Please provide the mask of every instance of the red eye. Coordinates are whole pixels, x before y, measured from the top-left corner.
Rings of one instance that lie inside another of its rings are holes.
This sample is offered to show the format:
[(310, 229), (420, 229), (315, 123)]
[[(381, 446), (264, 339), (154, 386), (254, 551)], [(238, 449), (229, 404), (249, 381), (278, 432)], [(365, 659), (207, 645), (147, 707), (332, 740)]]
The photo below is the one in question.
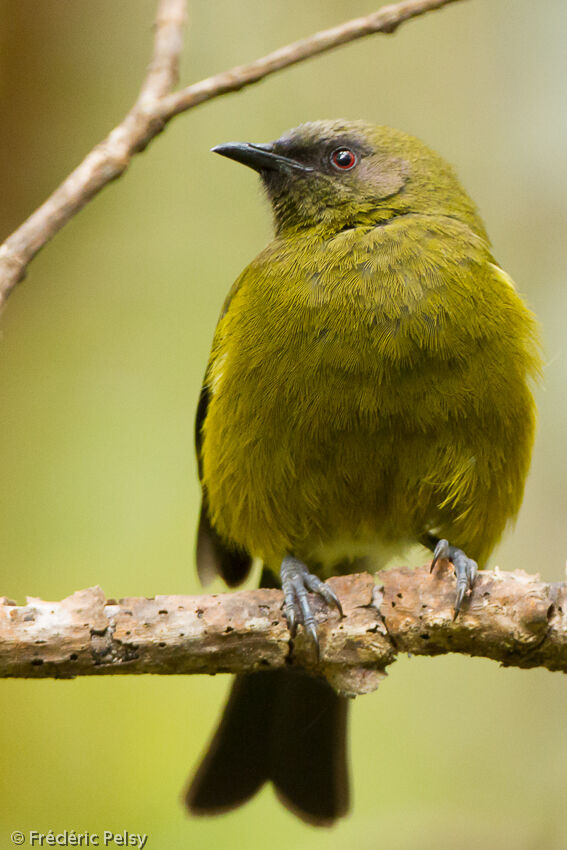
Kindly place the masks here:
[(347, 148), (337, 148), (331, 155), (331, 162), (336, 169), (343, 170), (351, 170), (356, 164), (357, 158), (354, 152)]

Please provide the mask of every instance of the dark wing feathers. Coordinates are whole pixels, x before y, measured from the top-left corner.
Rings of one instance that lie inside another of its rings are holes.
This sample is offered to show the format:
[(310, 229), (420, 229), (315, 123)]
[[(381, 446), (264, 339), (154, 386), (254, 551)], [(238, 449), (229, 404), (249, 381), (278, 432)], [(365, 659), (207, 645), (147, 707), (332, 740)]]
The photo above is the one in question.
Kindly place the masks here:
[[(201, 510), (197, 536), (197, 546), (196, 555), (198, 574), (202, 583), (207, 584), (219, 574), (230, 587), (243, 582), (251, 569), (252, 557), (246, 552), (230, 545), (221, 539), (211, 524), (208, 512), (206, 492), (203, 487)], [(195, 443), (199, 475), (201, 482), (203, 473), (202, 448), (203, 437), (202, 431), (208, 408), (210, 397), (206, 375), (197, 407), (195, 427)]]

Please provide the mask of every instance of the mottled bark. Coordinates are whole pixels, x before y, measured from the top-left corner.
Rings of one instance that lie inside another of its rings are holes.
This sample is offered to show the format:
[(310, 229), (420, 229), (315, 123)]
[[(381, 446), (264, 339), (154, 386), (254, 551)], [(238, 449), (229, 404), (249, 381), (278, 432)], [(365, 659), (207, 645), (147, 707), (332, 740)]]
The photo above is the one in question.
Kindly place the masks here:
[(454, 652), (491, 658), (505, 665), (567, 671), (567, 585), (549, 584), (523, 572), (482, 571), (456, 620), (453, 615), (455, 582), (451, 569), (442, 566), (430, 575), (428, 567), (337, 577), (329, 581), (343, 603), (344, 619), (314, 596), (322, 652), (319, 664), (301, 629), (292, 643), (282, 613), (282, 592), (264, 589), (212, 595), (106, 599), (100, 588), (89, 588), (56, 603), (29, 598), (24, 606), (0, 599), (0, 676), (41, 678), (124, 673), (172, 674), (242, 672), (297, 664), (326, 677), (337, 690), (351, 695), (375, 690), (387, 667), (401, 653), (432, 655)]

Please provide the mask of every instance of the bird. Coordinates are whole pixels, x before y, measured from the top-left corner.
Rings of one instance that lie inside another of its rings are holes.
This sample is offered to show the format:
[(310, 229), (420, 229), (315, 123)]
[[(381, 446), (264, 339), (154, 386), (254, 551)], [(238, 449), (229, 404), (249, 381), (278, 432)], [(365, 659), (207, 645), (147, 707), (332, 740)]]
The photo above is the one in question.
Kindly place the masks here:
[[(292, 639), (300, 627), (317, 653), (317, 629), (309, 593), (317, 594), (340, 617), (340, 601), (324, 580), (333, 574), (379, 569), (408, 546), (419, 542), (433, 552), (432, 568), (441, 558), (452, 563), (456, 579), (455, 615), (466, 602), (476, 575), (520, 507), (534, 438), (536, 416), (532, 385), (542, 371), (537, 321), (492, 253), (490, 240), (477, 210), (448, 163), (418, 139), (402, 131), (357, 120), (322, 120), (305, 123), (267, 144), (233, 142), (216, 146), (212, 151), (257, 171), (273, 212), (274, 238), (233, 283), (220, 315), (198, 405), (195, 432), (202, 501), (197, 540), (197, 569), (203, 584), (218, 575), (231, 587), (245, 580), (255, 559), (263, 562), (261, 586), (282, 587), (285, 613)], [(346, 723), (348, 702), (323, 680), (293, 668), (238, 675), (217, 732), (186, 793), (187, 807), (195, 814), (223, 813), (247, 801), (268, 781), (282, 802), (308, 824), (331, 825), (349, 808)]]

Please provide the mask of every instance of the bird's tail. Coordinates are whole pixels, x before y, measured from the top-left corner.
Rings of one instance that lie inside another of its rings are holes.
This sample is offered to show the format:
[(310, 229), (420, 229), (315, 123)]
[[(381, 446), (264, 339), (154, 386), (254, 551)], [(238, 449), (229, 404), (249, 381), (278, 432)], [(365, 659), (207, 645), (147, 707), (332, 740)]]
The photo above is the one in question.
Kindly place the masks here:
[(329, 825), (347, 812), (349, 796), (346, 751), (347, 699), (337, 695), (326, 682), (294, 670), (286, 669), (241, 675), (236, 678), (220, 723), (209, 748), (186, 794), (186, 803), (191, 812), (201, 815), (222, 813), (238, 806), (254, 795), (266, 781), (272, 781), (279, 799), (299, 817), (312, 824)]

